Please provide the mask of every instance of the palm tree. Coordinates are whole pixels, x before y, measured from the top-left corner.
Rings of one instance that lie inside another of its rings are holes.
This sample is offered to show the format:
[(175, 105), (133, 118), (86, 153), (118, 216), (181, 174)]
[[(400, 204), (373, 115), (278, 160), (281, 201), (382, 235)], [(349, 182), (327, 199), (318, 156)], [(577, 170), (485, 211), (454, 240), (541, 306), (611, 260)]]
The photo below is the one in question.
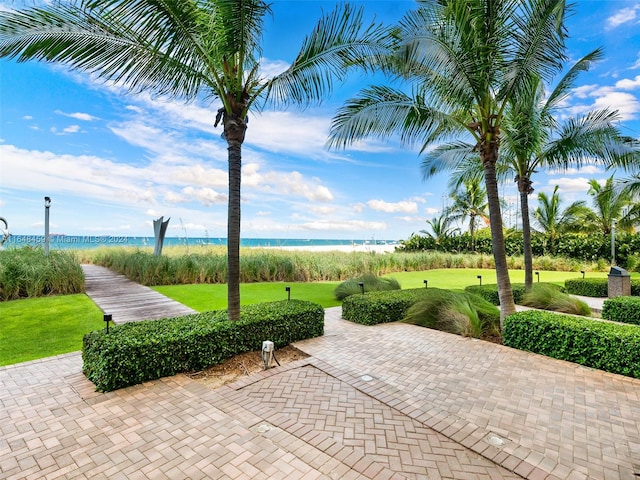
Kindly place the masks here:
[[(572, 117), (560, 124), (557, 119), (578, 75), (602, 58), (602, 50), (596, 49), (575, 63), (549, 93), (539, 78), (534, 81), (534, 88), (511, 100), (505, 112), (502, 134), (499, 177), (504, 178), (508, 175), (515, 177), (520, 199), (520, 210), (522, 214), (523, 250), (525, 269), (525, 289), (530, 290), (533, 284), (533, 261), (529, 207), (529, 197), (534, 191), (532, 178), (535, 172), (543, 168), (563, 169), (598, 163), (608, 165), (630, 162), (637, 153), (629, 142), (620, 133), (616, 125), (619, 118), (616, 112), (611, 112), (606, 109), (592, 111), (584, 115)], [(474, 154), (469, 152), (470, 146), (453, 143), (440, 146), (432, 154), (452, 163), (456, 169), (454, 176), (462, 181), (477, 174), (478, 166), (473, 160)], [(468, 158), (461, 160), (466, 153)]]
[(594, 213), (586, 206), (585, 201), (575, 201), (562, 211), (561, 208), (561, 201), (558, 191), (558, 186), (556, 185), (550, 198), (545, 192), (538, 193), (538, 206), (534, 212), (534, 216), (541, 231), (546, 234), (549, 253), (555, 253), (556, 241), (561, 234), (582, 229), (585, 222), (589, 222)]
[(592, 204), (595, 211), (594, 222), (595, 228), (605, 235), (610, 235), (614, 224), (620, 223), (620, 228), (631, 229), (633, 222), (629, 219), (628, 214), (632, 206), (632, 198), (629, 193), (628, 189), (621, 188), (615, 184), (613, 175), (606, 180), (604, 185), (600, 184), (597, 180), (593, 179), (589, 181), (589, 189), (587, 193), (592, 196)]
[(456, 232), (456, 229), (451, 226), (452, 219), (446, 212), (438, 216), (426, 221), (432, 231), (424, 230), (420, 230), (420, 233), (434, 240), (434, 243), (437, 248), (441, 246), (443, 242)]
[(482, 187), (480, 179), (476, 179), (466, 180), (462, 182), (462, 187), (455, 190), (451, 195), (453, 202), (448, 210), (450, 221), (454, 221), (459, 220), (464, 221), (469, 217), (469, 232), (471, 241), (470, 250), (475, 252), (475, 237), (476, 227), (479, 220), (489, 220), (486, 190)]
[(263, 78), (260, 73), (262, 21), (272, 11), (264, 0), (80, 0), (76, 2), (56, 2), (43, 8), (0, 12), (0, 57), (17, 57), (19, 61), (36, 60), (59, 63), (126, 86), (133, 92), (144, 91), (186, 100), (215, 99), (222, 105), (217, 111), (215, 126), (221, 122), (228, 147), (229, 189), (228, 212), (228, 314), (230, 319), (238, 319), (240, 314), (239, 277), (241, 162), (241, 150), (247, 128), (246, 120), (250, 110), (260, 108), (267, 100), (280, 104), (305, 104), (321, 100), (329, 91), (334, 78), (344, 79), (348, 67), (363, 63), (361, 59), (386, 53), (382, 27), (372, 24), (365, 28), (362, 22), (362, 12), (343, 4), (321, 19), (303, 44), (297, 57), (288, 70), (270, 79)]
[(491, 232), (502, 320), (515, 310), (507, 263), (496, 171), (505, 112), (510, 101), (534, 90), (538, 77), (547, 80), (562, 68), (565, 57), (564, 32), (565, 0), (423, 0), (415, 11), (407, 12), (400, 22), (396, 35), (398, 39), (397, 53), (383, 68), (414, 83), (410, 94), (385, 86), (370, 87), (343, 106), (334, 119), (330, 135), (330, 145), (342, 147), (368, 136), (387, 138), (397, 134), (406, 143), (418, 144), (427, 155), (423, 163), (423, 175), (427, 178), (448, 167), (439, 158), (429, 155), (427, 149), (438, 142), (470, 138), (483, 170), (489, 206)]

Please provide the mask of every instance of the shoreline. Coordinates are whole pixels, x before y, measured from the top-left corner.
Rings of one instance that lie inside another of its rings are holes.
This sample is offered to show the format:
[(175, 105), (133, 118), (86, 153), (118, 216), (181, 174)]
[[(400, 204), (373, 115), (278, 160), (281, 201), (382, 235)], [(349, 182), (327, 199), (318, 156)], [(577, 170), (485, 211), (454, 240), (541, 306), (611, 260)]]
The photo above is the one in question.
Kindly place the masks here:
[(393, 253), (398, 245), (378, 244), (369, 245), (365, 244), (355, 244), (351, 245), (320, 245), (298, 246), (282, 246), (246, 247), (243, 248), (294, 251), (325, 252), (331, 252), (333, 251), (345, 253), (356, 252), (373, 253), (377, 253), (381, 254), (386, 253)]

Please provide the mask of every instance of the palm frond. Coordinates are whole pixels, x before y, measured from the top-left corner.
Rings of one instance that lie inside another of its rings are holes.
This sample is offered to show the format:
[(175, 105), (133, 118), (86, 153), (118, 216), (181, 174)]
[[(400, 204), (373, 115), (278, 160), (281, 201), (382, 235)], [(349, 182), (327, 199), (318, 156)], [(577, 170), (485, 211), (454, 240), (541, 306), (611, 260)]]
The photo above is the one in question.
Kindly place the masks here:
[(332, 147), (343, 148), (356, 141), (371, 136), (385, 139), (396, 135), (404, 142), (408, 144), (419, 144), (423, 145), (436, 134), (443, 136), (461, 127), (453, 118), (426, 104), (423, 97), (419, 94), (411, 96), (401, 91), (386, 87), (374, 86), (361, 91), (358, 96), (351, 99), (342, 107), (338, 111), (332, 122), (328, 143)]
[(592, 64), (604, 58), (604, 52), (602, 48), (598, 48), (583, 57), (572, 66), (568, 72), (564, 75), (550, 94), (546, 102), (544, 109), (549, 114), (564, 100), (565, 100), (572, 89), (577, 78), (580, 73), (586, 72), (591, 68)]
[(367, 69), (384, 62), (391, 50), (394, 40), (389, 30), (381, 24), (370, 23), (367, 27), (363, 25), (363, 12), (361, 8), (356, 9), (347, 4), (340, 4), (330, 13), (321, 18), (312, 32), (305, 40), (295, 60), (287, 70), (269, 81), (267, 95), (270, 101), (276, 104), (290, 102), (305, 105), (322, 99), (331, 89), (335, 79), (344, 80), (351, 67), (358, 66)]
[(92, 73), (103, 79), (124, 84), (134, 91), (149, 90), (153, 93), (192, 98), (198, 94), (203, 85), (209, 83), (204, 53), (198, 48), (201, 44), (197, 35), (197, 26), (201, 13), (193, 1), (167, 0), (163, 1), (143, 0), (113, 1), (89, 1), (72, 4), (57, 3), (44, 8), (34, 8), (22, 11), (0, 12), (0, 56), (16, 58), (20, 61), (35, 60), (63, 63), (75, 69)]

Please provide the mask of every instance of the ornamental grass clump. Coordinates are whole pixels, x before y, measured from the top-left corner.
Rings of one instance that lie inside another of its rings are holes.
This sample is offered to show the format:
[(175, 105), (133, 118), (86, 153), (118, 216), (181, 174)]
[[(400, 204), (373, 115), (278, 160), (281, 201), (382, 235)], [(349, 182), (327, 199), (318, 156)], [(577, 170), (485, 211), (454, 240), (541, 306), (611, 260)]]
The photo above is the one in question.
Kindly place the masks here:
[(499, 329), (500, 313), (497, 307), (479, 296), (463, 292), (453, 292), (448, 290), (434, 289), (429, 288), (427, 295), (421, 298), (409, 308), (402, 322), (439, 330), (464, 336), (476, 338), (485, 338), (499, 335)]
[(576, 298), (562, 292), (561, 287), (553, 284), (534, 284), (532, 291), (524, 294), (522, 301), (522, 305), (538, 309), (555, 311), (556, 312), (587, 316), (591, 316), (591, 309), (586, 303)]

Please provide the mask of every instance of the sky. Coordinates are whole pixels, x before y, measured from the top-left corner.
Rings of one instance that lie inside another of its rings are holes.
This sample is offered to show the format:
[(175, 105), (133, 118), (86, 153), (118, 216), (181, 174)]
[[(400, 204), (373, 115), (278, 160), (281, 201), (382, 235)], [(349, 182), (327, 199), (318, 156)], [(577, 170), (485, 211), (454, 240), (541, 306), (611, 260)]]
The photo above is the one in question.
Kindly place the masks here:
[[(153, 236), (153, 219), (171, 217), (166, 236), (226, 238), (227, 200), (227, 151), (221, 128), (212, 127), (219, 101), (198, 104), (131, 94), (118, 85), (106, 84), (64, 66), (33, 62), (21, 63), (4, 59), (0, 61), (0, 217), (5, 218), (13, 235), (42, 235), (44, 231), (44, 196), (51, 197), (50, 232), (71, 235)], [(355, 73), (321, 104), (306, 109), (268, 110), (250, 116), (242, 156), (242, 238), (401, 240), (428, 227), (425, 221), (439, 215), (449, 202), (448, 175), (442, 174), (423, 182), (418, 151), (393, 140), (384, 142), (373, 138), (345, 150), (328, 150), (325, 145), (332, 117), (343, 102), (370, 84), (383, 84), (386, 80)], [(605, 106), (620, 112), (622, 134), (640, 139), (640, 0), (579, 0), (567, 24), (570, 64), (600, 46), (605, 48), (605, 59), (579, 78), (566, 104), (567, 117)], [(323, 11), (332, 11), (336, 1), (276, 0), (272, 2), (273, 15), (265, 20), (263, 70), (276, 73), (286, 68)], [(603, 181), (612, 173), (592, 166), (577, 170), (538, 173), (534, 178), (535, 193), (529, 198), (534, 209), (538, 192), (551, 193), (557, 184), (564, 206), (575, 200), (587, 200), (588, 179)], [(369, 0), (361, 2), (368, 18), (392, 24), (416, 4), (408, 0)], [(505, 201), (504, 216), (506, 226), (513, 226), (518, 220), (515, 185), (508, 183), (499, 189)], [(0, 8), (16, 8), (21, 2), (0, 0)]]

